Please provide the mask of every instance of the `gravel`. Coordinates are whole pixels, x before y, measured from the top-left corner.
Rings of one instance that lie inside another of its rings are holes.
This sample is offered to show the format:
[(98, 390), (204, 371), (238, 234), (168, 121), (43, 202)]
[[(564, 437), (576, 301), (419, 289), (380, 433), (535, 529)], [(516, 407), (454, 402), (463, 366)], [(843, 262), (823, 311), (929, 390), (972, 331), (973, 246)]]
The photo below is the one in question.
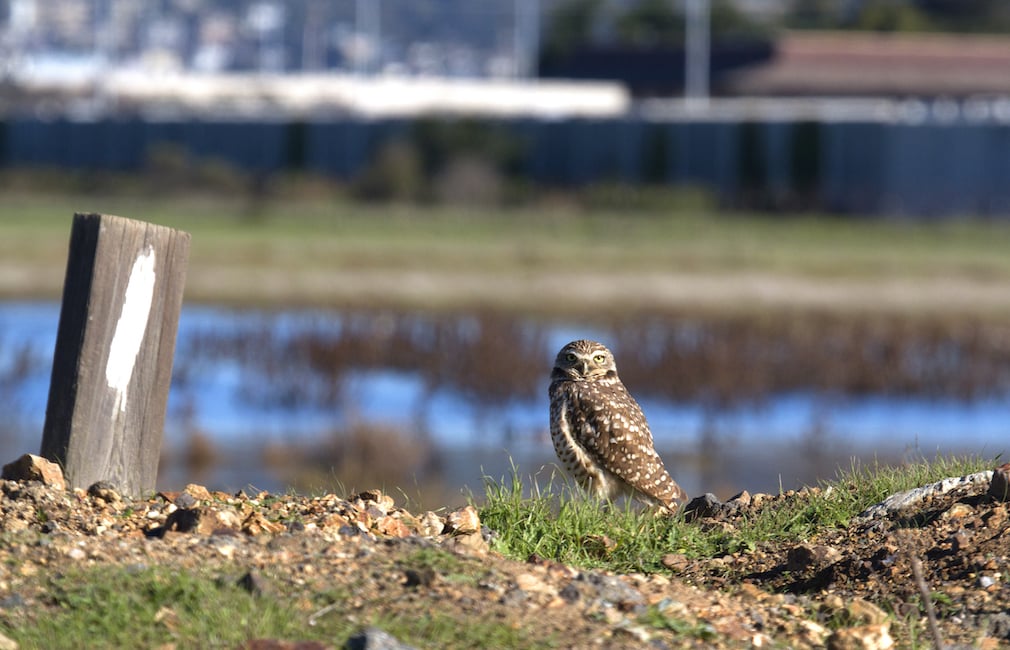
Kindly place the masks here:
[[(946, 492), (929, 494), (903, 510), (883, 512), (874, 518), (854, 520), (847, 528), (827, 529), (799, 544), (769, 544), (716, 558), (690, 558), (672, 553), (663, 559), (668, 574), (622, 574), (578, 569), (536, 556), (524, 562), (503, 558), (488, 546), (492, 535), (471, 506), (450, 512), (410, 513), (378, 490), (347, 497), (212, 493), (197, 485), (139, 500), (124, 498), (108, 485), (73, 491), (34, 480), (0, 480), (0, 589), (0, 610), (38, 612), (49, 606), (35, 576), (59, 566), (169, 567), (179, 570), (216, 571), (254, 594), (316, 593), (346, 585), (351, 596), (337, 608), (306, 613), (307, 627), (328, 615), (363, 621), (360, 633), (349, 641), (350, 647), (409, 647), (365, 623), (381, 617), (409, 616), (436, 608), (468, 621), (476, 617), (525, 627), (559, 647), (698, 647), (889, 648), (912, 624), (922, 636), (928, 626), (910, 564), (915, 557), (923, 563), (925, 589), (943, 595), (938, 613), (940, 634), (948, 644), (993, 648), (1010, 643), (1010, 522), (1006, 504), (986, 495), (987, 485), (965, 480)], [(737, 526), (760, 508), (773, 507), (792, 496), (746, 497), (725, 508), (707, 507), (691, 525)], [(432, 548), (452, 552), (453, 566), (417, 562), (418, 553)]]

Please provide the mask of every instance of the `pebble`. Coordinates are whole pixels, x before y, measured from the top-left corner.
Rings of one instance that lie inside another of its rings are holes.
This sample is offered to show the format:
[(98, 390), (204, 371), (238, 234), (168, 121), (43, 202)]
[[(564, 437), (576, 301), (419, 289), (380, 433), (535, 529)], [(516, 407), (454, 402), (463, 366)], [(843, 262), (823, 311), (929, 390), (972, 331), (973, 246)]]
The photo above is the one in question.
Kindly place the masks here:
[(803, 571), (809, 568), (817, 569), (834, 563), (840, 560), (842, 556), (838, 550), (830, 546), (821, 544), (813, 545), (802, 544), (789, 549), (787, 553), (787, 569), (791, 571)]
[(481, 527), (479, 517), (477, 511), (472, 505), (468, 505), (449, 514), (446, 519), (446, 524), (452, 532), (462, 534), (476, 533), (480, 532)]
[(706, 493), (691, 500), (684, 508), (683, 514), (685, 522), (691, 522), (701, 518), (715, 517), (722, 508), (722, 504), (714, 494), (710, 493)]
[(826, 643), (827, 650), (889, 650), (895, 646), (894, 638), (890, 636), (889, 624), (875, 624), (841, 629), (836, 631), (829, 636)]
[(830, 632), (827, 628), (813, 621), (804, 619), (799, 621), (797, 626), (799, 639), (804, 643), (813, 646), (818, 646), (823, 645)]
[(1010, 501), (1010, 463), (1005, 463), (994, 470), (987, 493), (993, 499), (999, 501)]
[(39, 481), (44, 485), (61, 491), (66, 490), (66, 483), (59, 465), (39, 456), (31, 454), (25, 454), (16, 460), (3, 466), (0, 478), (11, 481)]
[(350, 637), (347, 641), (345, 646), (346, 650), (414, 650), (413, 646), (410, 646), (401, 642), (390, 634), (378, 628), (369, 628), (358, 634)]

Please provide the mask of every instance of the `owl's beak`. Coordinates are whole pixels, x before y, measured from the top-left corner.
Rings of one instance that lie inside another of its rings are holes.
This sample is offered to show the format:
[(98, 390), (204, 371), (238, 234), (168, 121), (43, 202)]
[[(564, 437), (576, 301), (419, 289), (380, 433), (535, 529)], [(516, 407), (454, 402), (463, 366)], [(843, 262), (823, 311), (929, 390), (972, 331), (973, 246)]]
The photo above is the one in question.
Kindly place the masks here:
[(589, 372), (589, 360), (582, 360), (579, 367), (581, 376), (587, 376)]

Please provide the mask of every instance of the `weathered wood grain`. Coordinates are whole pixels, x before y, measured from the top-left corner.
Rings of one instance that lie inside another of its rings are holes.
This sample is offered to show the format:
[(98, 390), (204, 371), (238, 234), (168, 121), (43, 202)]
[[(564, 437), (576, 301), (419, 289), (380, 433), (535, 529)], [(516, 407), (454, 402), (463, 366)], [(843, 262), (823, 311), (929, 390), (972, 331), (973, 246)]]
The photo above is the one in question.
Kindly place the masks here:
[(125, 495), (140, 496), (154, 489), (159, 461), (179, 316), (181, 308), (190, 240), (188, 233), (135, 220), (100, 214), (75, 214), (73, 224), (41, 451), (41, 455), (62, 465), (70, 487), (86, 487), (97, 481), (108, 481)]

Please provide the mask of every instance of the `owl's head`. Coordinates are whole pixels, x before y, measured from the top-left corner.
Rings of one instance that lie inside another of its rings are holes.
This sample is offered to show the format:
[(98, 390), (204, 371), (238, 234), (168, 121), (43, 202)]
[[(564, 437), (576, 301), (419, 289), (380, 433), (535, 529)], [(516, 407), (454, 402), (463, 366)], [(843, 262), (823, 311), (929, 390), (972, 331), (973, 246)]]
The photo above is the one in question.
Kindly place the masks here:
[(552, 373), (552, 380), (595, 381), (607, 378), (617, 378), (616, 366), (613, 355), (610, 350), (600, 343), (588, 340), (577, 340), (569, 343), (562, 348), (557, 355)]

